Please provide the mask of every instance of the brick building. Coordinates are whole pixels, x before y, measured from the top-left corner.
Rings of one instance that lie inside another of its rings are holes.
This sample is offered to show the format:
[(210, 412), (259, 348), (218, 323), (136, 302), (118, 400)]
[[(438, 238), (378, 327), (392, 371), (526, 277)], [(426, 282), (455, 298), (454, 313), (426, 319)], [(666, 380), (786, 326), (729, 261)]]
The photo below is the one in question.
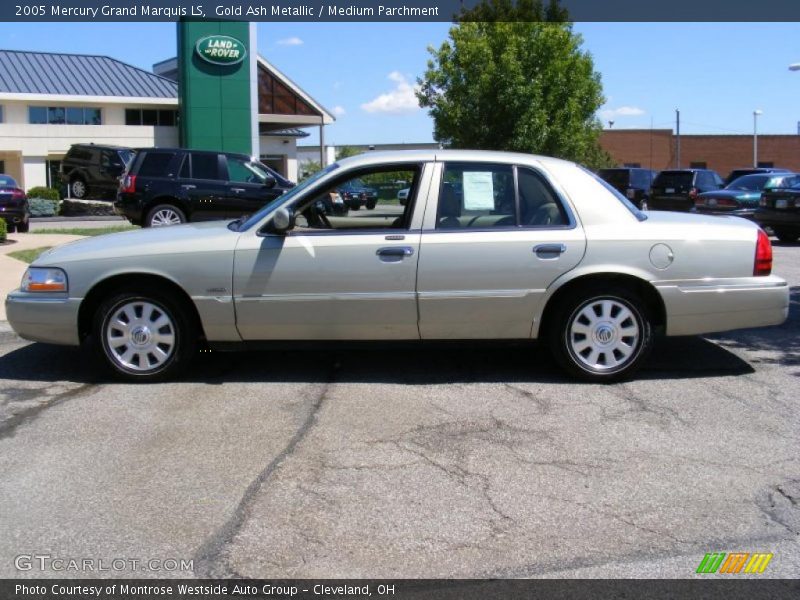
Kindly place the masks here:
[[(600, 140), (602, 147), (611, 154), (619, 166), (638, 166), (660, 170), (676, 167), (677, 140), (671, 129), (608, 129), (603, 131)], [(725, 177), (732, 169), (753, 166), (753, 135), (681, 135), (681, 167), (710, 168)], [(781, 167), (800, 172), (800, 135), (758, 135), (758, 166), (771, 167)]]

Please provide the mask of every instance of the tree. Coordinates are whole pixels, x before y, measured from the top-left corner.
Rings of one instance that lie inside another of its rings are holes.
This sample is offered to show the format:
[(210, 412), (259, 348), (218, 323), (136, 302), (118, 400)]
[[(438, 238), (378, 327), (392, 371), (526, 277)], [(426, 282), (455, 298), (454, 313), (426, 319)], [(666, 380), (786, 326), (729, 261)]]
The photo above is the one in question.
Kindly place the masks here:
[(426, 73), (418, 81), (420, 87), (417, 96), (422, 107), (427, 107), (434, 121), (434, 138), (448, 147), (515, 151), (550, 155), (578, 161), (593, 167), (602, 166), (611, 159), (598, 145), (601, 125), (595, 113), (604, 102), (600, 75), (595, 71), (591, 55), (581, 49), (582, 37), (574, 32), (558, 2), (550, 2), (546, 8), (540, 0), (487, 0), (474, 8), (462, 11), (458, 23), (450, 29), (449, 38), (439, 49), (429, 48), (431, 55)]
[(301, 181), (306, 179), (317, 172), (321, 170), (321, 166), (319, 162), (320, 161), (308, 160), (300, 163), (299, 174), (299, 180)]
[(336, 160), (338, 160), (358, 155), (363, 153), (363, 151), (351, 146), (342, 146), (336, 149)]

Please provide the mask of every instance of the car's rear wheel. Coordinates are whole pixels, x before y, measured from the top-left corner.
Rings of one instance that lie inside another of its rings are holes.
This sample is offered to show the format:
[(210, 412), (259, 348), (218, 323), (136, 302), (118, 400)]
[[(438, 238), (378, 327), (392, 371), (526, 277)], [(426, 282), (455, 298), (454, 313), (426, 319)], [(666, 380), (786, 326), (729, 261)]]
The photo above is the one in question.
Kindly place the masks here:
[(557, 309), (550, 331), (551, 348), (558, 363), (569, 373), (584, 380), (598, 382), (613, 381), (629, 377), (643, 364), (652, 349), (653, 335), (651, 320), (644, 302), (634, 293), (624, 288), (598, 288), (585, 289), (570, 297)]
[(22, 233), (26, 233), (29, 231), (29, 227), (30, 227), (29, 221), (20, 221), (17, 225), (16, 227), (18, 232)]
[(6, 221), (6, 229), (7, 233), (14, 233), (16, 230), (16, 224), (10, 221)]
[(72, 198), (79, 199), (83, 199), (87, 197), (88, 193), (88, 186), (84, 180), (79, 177), (75, 177), (70, 183), (70, 194)]
[(797, 241), (800, 236), (800, 229), (785, 228), (779, 227), (774, 228), (774, 232), (776, 236), (780, 241), (784, 242), (789, 243)]
[(171, 295), (154, 291), (141, 293), (132, 291), (125, 291), (112, 295), (99, 306), (95, 319), (95, 346), (105, 364), (119, 377), (133, 381), (159, 381), (175, 376), (187, 365), (194, 353), (197, 340), (196, 328), (179, 300)]
[(179, 208), (173, 205), (167, 204), (162, 204), (154, 207), (149, 211), (145, 220), (145, 226), (150, 227), (156, 227), (178, 225), (187, 222), (185, 213)]
[(375, 209), (377, 202), (378, 201), (369, 201), (368, 203), (367, 201), (366, 207), (368, 210), (372, 210)]

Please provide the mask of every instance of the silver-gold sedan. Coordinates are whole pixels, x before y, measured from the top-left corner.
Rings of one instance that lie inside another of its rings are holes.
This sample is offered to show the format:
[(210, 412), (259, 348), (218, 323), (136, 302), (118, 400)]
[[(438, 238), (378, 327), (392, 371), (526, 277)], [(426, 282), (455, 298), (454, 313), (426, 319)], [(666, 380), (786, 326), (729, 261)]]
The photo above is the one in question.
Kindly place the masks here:
[[(200, 343), (224, 351), (266, 341), (289, 345), (298, 341), (395, 340), (544, 340), (566, 371), (585, 380), (606, 381), (628, 376), (645, 362), (655, 334), (684, 335), (779, 324), (787, 318), (790, 294), (785, 280), (771, 274), (772, 254), (768, 237), (754, 224), (738, 218), (669, 213), (642, 213), (595, 175), (571, 162), (531, 155), (470, 151), (369, 153), (334, 163), (251, 216), (231, 221), (201, 223), (101, 236), (61, 246), (40, 256), (27, 271), (20, 287), (5, 300), (10, 324), (24, 339), (74, 346), (90, 339), (105, 364), (127, 380), (146, 381), (172, 377), (186, 365)], [(336, 216), (319, 209), (319, 200), (355, 178), (372, 185), (396, 180), (412, 181), (405, 206), (389, 193), (371, 212)]]

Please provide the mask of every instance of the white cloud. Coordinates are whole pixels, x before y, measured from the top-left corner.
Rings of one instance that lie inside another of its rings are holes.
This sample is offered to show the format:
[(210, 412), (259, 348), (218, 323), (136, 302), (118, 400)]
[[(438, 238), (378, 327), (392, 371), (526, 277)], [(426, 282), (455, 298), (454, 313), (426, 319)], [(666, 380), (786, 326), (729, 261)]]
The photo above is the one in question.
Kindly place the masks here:
[(346, 112), (345, 108), (339, 105), (332, 107), (332, 111), (334, 115), (338, 117), (342, 116), (346, 114)]
[(400, 114), (413, 112), (419, 109), (419, 105), (415, 93), (419, 86), (410, 84), (403, 74), (397, 71), (393, 71), (386, 77), (391, 81), (395, 83), (395, 88), (388, 92), (380, 95), (370, 101), (361, 105), (362, 110), (371, 113)]
[(298, 46), (304, 44), (303, 40), (298, 37), (294, 36), (287, 38), (281, 39), (276, 42), (278, 45), (287, 46)]
[(622, 106), (614, 109), (609, 108), (599, 111), (599, 117), (607, 120), (622, 117), (643, 116), (647, 112), (640, 108), (632, 106)]

